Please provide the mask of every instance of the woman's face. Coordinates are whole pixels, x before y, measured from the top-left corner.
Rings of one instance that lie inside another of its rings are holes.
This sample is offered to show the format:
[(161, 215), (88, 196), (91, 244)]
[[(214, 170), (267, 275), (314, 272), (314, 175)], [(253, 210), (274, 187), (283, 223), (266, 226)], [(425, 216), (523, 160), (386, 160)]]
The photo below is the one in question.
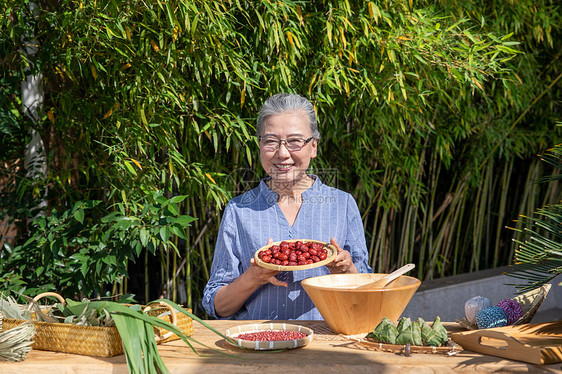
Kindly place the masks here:
[[(303, 148), (297, 151), (289, 151), (283, 141), (277, 150), (268, 150), (264, 149), (263, 141), (260, 142), (260, 155), (263, 168), (272, 179), (272, 182), (286, 183), (288, 188), (293, 184), (306, 177), (306, 170), (308, 169), (311, 159), (316, 157), (317, 153), (317, 139), (314, 139), (303, 146)], [(301, 138), (306, 140), (312, 137), (309, 121), (304, 111), (291, 111), (283, 113), (269, 116), (263, 124), (261, 138), (286, 140), (287, 139)]]

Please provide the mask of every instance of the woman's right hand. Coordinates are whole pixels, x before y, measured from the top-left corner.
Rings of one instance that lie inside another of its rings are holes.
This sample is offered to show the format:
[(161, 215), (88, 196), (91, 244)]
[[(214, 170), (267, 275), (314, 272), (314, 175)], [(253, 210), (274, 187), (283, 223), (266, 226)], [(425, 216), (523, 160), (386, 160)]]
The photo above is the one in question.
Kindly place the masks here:
[[(280, 271), (263, 268), (257, 265), (253, 257), (248, 269), (231, 283), (219, 288), (215, 296), (214, 305), (215, 303), (215, 311), (218, 316), (225, 317), (229, 317), (238, 311), (249, 297), (261, 286), (268, 283), (278, 286), (288, 287), (288, 283), (280, 281), (275, 277)], [(274, 243), (270, 237), (268, 244)]]
[[(251, 262), (250, 267), (246, 271), (247, 275), (251, 280), (257, 284), (261, 285), (269, 283), (273, 284), (275, 286), (279, 286), (288, 287), (288, 283), (278, 280), (275, 276), (280, 272), (276, 270), (272, 270), (261, 267), (256, 263), (254, 257), (249, 261)], [(273, 243), (273, 239), (269, 238), (267, 245)]]
[(270, 283), (276, 286), (288, 287), (288, 282), (283, 282), (279, 280), (275, 277), (279, 272), (279, 271), (267, 269), (260, 267), (255, 261), (253, 257), (251, 260), (251, 264), (247, 271), (249, 277), (261, 285), (265, 284)]

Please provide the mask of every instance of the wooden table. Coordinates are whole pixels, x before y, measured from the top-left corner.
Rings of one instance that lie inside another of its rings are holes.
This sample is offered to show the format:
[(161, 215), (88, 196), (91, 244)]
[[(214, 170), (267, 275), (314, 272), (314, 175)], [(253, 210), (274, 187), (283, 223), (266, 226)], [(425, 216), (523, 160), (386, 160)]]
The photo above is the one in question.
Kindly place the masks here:
[[(374, 373), (413, 372), (418, 373), (475, 372), (479, 373), (506, 372), (535, 372), (562, 373), (562, 363), (541, 366), (465, 351), (452, 356), (441, 354), (413, 354), (409, 357), (400, 354), (361, 349), (353, 341), (332, 333), (323, 321), (298, 321), (299, 324), (312, 328), (315, 332), (315, 337), (311, 343), (305, 347), (276, 353), (251, 351), (244, 351), (233, 347), (218, 336), (196, 323), (193, 338), (213, 348), (237, 357), (224, 355), (204, 347), (197, 347), (199, 356), (180, 340), (169, 342), (159, 346), (159, 351), (171, 373), (218, 373), (222, 374), (239, 373), (281, 373), (286, 374), (299, 372), (306, 373)], [(128, 373), (124, 355), (108, 358), (102, 358), (34, 350), (28, 354), (25, 361), (17, 363), (7, 362), (0, 362), (0, 373), (4, 374), (95, 373)], [(221, 332), (232, 326), (261, 321), (248, 321), (214, 320), (207, 322)], [(453, 323), (444, 323), (448, 330), (452, 332), (461, 330)]]

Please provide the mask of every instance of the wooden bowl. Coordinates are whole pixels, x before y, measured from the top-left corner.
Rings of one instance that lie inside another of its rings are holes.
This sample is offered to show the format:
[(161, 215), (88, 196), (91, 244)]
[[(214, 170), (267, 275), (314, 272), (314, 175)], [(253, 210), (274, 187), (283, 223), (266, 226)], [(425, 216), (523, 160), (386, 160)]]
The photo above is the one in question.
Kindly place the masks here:
[[(312, 329), (303, 326), (284, 323), (256, 323), (236, 326), (228, 329), (225, 335), (233, 340), (244, 348), (255, 350), (276, 350), (291, 349), (306, 346), (313, 338), (314, 333)], [(272, 331), (270, 330), (285, 331), (292, 331), (306, 333), (306, 337), (299, 339), (276, 341), (251, 341), (238, 339), (237, 336), (244, 333), (249, 333), (263, 331)], [(231, 344), (233, 342), (226, 340)]]
[(396, 322), (421, 284), (421, 280), (408, 276), (401, 276), (384, 288), (370, 289), (357, 289), (355, 288), (381, 278), (388, 274), (336, 274), (312, 277), (300, 282), (332, 331), (342, 334), (349, 335), (367, 334), (372, 331), (381, 321), (384, 316)]
[(288, 243), (300, 241), (304, 243), (313, 242), (321, 244), (325, 246), (327, 250), (327, 257), (323, 260), (312, 264), (293, 266), (285, 266), (267, 263), (261, 260), (259, 253), (283, 242), (283, 241), (278, 241), (265, 246), (261, 248), (256, 251), (254, 257), (256, 264), (262, 267), (273, 270), (283, 271), (287, 271), (302, 270), (314, 268), (326, 265), (334, 260), (337, 254), (337, 249), (332, 245), (328, 243), (316, 240), (302, 239), (294, 239), (290, 240), (283, 240)]

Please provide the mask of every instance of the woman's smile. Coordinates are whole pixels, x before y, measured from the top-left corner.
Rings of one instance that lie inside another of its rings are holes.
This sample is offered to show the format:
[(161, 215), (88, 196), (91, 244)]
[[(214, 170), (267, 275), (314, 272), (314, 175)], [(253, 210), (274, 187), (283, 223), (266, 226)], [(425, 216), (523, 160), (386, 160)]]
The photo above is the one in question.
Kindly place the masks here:
[(294, 165), (294, 163), (290, 163), (292, 164), (274, 164), (275, 167), (281, 171), (287, 171), (291, 170), (291, 169)]

